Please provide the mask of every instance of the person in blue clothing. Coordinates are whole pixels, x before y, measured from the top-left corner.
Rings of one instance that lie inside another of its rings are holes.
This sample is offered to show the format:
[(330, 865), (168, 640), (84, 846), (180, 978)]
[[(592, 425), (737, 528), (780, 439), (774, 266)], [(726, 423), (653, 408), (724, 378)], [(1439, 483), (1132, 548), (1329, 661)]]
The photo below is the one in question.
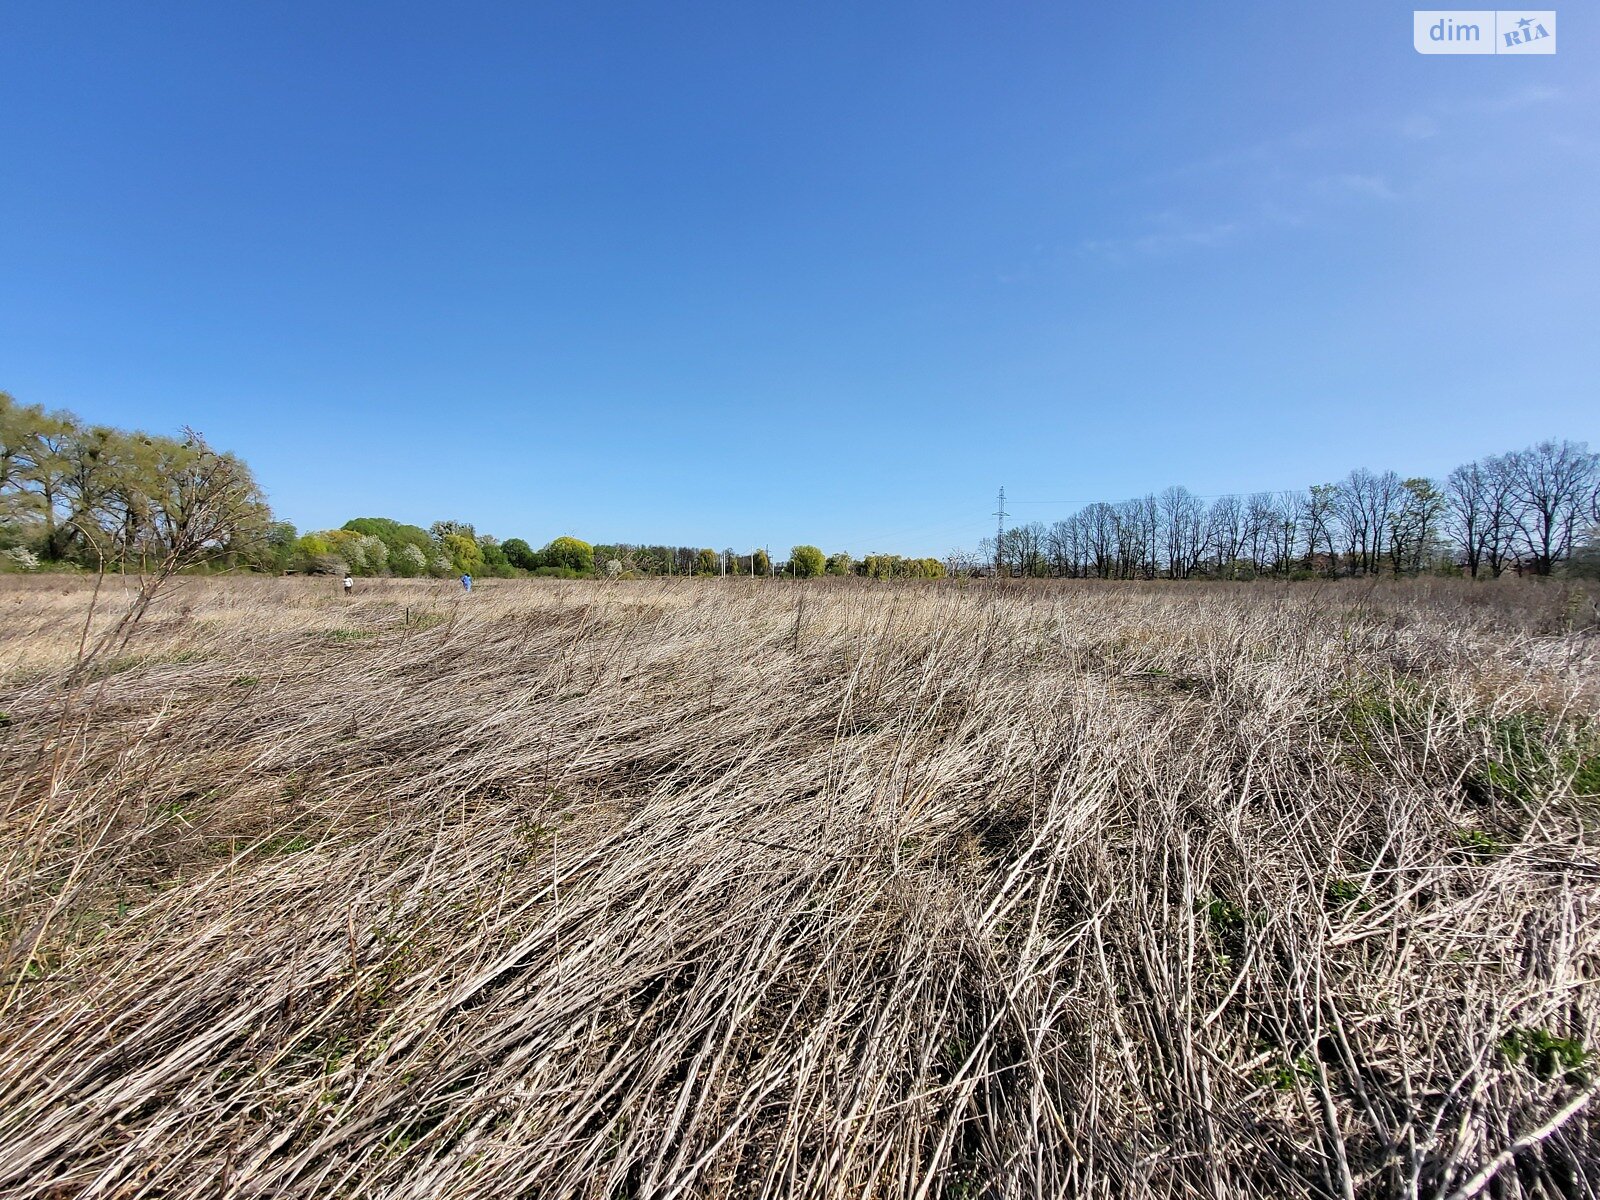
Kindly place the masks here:
[(465, 573), (459, 578), (465, 592), (470, 593), (472, 589), (472, 578), (469, 573)]

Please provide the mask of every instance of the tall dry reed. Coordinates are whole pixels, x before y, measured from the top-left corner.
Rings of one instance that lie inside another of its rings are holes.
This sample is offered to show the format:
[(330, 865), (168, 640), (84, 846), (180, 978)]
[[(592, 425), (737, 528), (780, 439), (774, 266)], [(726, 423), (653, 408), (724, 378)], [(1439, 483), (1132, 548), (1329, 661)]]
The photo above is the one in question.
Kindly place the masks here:
[(0, 589), (0, 895), (0, 1194), (10, 1197), (501, 1197), (1592, 1196), (1600, 1137), (1589, 1105), (1600, 1082), (1600, 855), (1592, 848), (1600, 787), (1600, 641), (1584, 624), (1588, 598), (1555, 588), (1448, 585), (790, 585), (749, 581), (489, 584), (467, 598), (434, 583), (370, 582), (348, 603), (323, 580), (179, 580), (122, 650), (69, 677), (88, 602), (84, 585), (36, 578)]

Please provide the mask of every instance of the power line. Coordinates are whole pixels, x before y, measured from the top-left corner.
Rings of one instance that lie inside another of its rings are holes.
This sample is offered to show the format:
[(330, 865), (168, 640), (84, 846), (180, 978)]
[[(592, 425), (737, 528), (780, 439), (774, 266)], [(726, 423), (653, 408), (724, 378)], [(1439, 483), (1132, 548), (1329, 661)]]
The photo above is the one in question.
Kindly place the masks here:
[(1003, 485), (999, 488), (998, 499), (998, 508), (995, 514), (997, 518), (997, 533), (995, 549), (996, 563), (996, 573), (997, 579), (1002, 569), (1006, 513), (1005, 496), (1005, 490)]
[[(1012, 501), (1013, 505), (1082, 505), (1105, 502), (1112, 503), (1121, 503), (1131, 500), (1144, 499), (1140, 497), (1128, 497), (1121, 501), (1105, 501), (1103, 497), (1072, 499), (1028, 499)], [(1305, 487), (1280, 489), (1258, 489), (1248, 492), (1234, 492), (1210, 494), (1189, 494), (1197, 499), (1217, 499), (1231, 497), (1245, 498), (1253, 495), (1262, 494), (1278, 495), (1305, 492)], [(1158, 499), (1160, 493), (1155, 493)]]

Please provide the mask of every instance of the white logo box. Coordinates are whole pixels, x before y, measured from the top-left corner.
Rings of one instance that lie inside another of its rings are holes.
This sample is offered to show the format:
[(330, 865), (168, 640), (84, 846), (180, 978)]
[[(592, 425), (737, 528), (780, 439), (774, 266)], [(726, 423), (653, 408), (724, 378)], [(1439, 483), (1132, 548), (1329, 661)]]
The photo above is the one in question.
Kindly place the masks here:
[(1415, 10), (1414, 15), (1414, 48), (1421, 54), (1554, 54), (1556, 50), (1556, 10)]

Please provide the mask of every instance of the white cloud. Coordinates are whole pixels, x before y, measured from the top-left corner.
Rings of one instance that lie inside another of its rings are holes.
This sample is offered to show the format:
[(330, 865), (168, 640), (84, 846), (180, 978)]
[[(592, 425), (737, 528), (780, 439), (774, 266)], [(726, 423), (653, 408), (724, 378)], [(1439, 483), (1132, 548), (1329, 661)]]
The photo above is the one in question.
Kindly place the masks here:
[[(1368, 115), (1307, 127), (1250, 145), (1225, 150), (1146, 178), (1145, 187), (1170, 192), (1175, 188), (1209, 195), (1145, 219), (1144, 228), (1118, 236), (1084, 239), (1079, 250), (1115, 260), (1163, 256), (1183, 251), (1213, 249), (1237, 242), (1252, 233), (1273, 228), (1294, 229), (1320, 226), (1357, 202), (1391, 204), (1417, 196), (1417, 186), (1407, 180), (1425, 176), (1426, 155), (1418, 143), (1456, 133), (1488, 118), (1571, 98), (1555, 87), (1530, 85), (1469, 100), (1432, 103), (1401, 118)], [(1328, 158), (1356, 159), (1359, 166), (1328, 173)], [(1386, 163), (1404, 176), (1398, 181), (1374, 168), (1376, 161)]]
[(1228, 221), (1182, 226), (1169, 220), (1174, 227), (1159, 229), (1128, 237), (1084, 240), (1079, 246), (1083, 252), (1119, 261), (1135, 258), (1156, 258), (1191, 248), (1200, 249), (1218, 247), (1229, 242), (1246, 227), (1240, 221)]

